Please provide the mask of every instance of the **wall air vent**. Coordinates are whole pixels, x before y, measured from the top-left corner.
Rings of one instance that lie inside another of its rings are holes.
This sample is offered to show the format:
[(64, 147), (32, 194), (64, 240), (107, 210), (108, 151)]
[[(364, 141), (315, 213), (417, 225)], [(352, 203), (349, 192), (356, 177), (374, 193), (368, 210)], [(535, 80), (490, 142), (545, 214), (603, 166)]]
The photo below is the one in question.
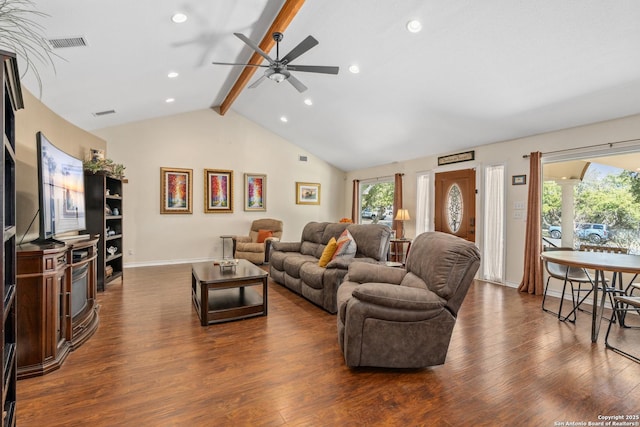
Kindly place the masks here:
[(79, 47), (88, 46), (85, 38), (81, 36), (77, 37), (57, 38), (47, 40), (50, 46), (54, 49), (66, 48), (73, 47)]
[(115, 110), (111, 109), (112, 110), (108, 110), (92, 113), (92, 114), (97, 117), (113, 114), (115, 114)]
[(299, 161), (302, 162), (306, 162), (308, 161), (308, 157), (303, 155), (299, 155)]

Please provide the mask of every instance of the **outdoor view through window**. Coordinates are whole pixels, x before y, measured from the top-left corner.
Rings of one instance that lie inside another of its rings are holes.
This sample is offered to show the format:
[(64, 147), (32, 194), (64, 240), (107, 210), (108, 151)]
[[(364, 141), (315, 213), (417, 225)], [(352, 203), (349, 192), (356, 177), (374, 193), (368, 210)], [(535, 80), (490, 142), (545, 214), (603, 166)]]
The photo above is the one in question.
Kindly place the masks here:
[(379, 180), (371, 182), (362, 182), (360, 185), (360, 204), (361, 208), (360, 223), (378, 223), (387, 225), (391, 228), (394, 214), (393, 209), (394, 183), (391, 177), (390, 179)]
[[(581, 244), (586, 244), (627, 248), (629, 253), (640, 254), (640, 170), (636, 168), (640, 163), (630, 161), (622, 156), (613, 156), (595, 159), (543, 164), (544, 178), (542, 204), (542, 219), (543, 237), (551, 244), (561, 247), (561, 242), (564, 233), (571, 233), (574, 248), (578, 249)], [(564, 214), (573, 215), (571, 230), (565, 230), (567, 221), (562, 221)], [(573, 212), (563, 212), (563, 209), (572, 208)], [(632, 154), (636, 159), (638, 155)]]

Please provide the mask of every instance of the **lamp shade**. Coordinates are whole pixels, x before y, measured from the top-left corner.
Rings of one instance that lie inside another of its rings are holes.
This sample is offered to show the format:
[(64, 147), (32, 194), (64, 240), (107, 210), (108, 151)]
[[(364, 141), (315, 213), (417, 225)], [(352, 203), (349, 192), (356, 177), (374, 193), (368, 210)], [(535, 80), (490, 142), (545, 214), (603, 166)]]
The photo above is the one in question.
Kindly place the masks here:
[(406, 221), (411, 219), (407, 209), (399, 209), (396, 215), (395, 220), (400, 221)]

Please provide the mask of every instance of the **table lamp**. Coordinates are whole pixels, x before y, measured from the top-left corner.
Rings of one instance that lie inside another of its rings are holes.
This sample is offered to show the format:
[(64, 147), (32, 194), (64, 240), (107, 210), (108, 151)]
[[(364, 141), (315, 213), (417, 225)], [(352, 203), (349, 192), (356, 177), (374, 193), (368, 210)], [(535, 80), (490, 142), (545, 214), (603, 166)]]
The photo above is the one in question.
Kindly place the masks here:
[(407, 209), (399, 209), (395, 217), (395, 221), (400, 221), (401, 227), (401, 239), (405, 239), (404, 230), (404, 226), (403, 222), (411, 219), (410, 217)]

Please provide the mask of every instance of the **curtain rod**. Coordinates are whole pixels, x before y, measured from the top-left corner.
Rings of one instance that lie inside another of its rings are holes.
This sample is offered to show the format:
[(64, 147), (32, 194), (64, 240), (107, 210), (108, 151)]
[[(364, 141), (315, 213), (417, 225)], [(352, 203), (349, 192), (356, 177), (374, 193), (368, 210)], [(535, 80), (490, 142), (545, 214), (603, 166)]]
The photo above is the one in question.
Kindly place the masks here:
[[(633, 142), (640, 141), (640, 139), (630, 139), (626, 140), (604, 143), (587, 146), (572, 148), (560, 150), (551, 151), (542, 153), (542, 155), (545, 155), (561, 153), (574, 151), (581, 150), (589, 148), (606, 147), (612, 148), (614, 145), (619, 144)], [(531, 154), (525, 154), (522, 158), (529, 158)]]
[[(394, 178), (396, 174), (392, 174), (394, 175), (381, 176), (368, 178), (358, 179), (358, 181), (374, 181), (372, 180), (378, 181), (384, 179), (392, 179)], [(404, 173), (400, 173), (400, 175), (404, 176), (405, 175)]]

